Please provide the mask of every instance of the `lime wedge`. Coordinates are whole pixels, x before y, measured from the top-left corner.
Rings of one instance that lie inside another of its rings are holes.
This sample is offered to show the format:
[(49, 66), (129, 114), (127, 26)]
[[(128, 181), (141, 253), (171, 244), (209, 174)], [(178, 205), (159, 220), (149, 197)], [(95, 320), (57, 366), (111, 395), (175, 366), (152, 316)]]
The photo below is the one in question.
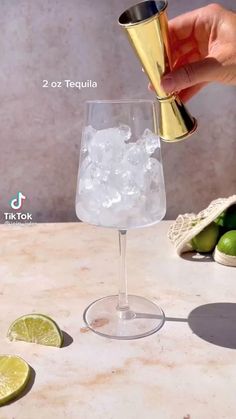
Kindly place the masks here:
[(19, 396), (26, 386), (30, 376), (30, 368), (28, 364), (22, 359), (20, 357), (8, 355), (0, 355), (0, 406)]
[(40, 314), (28, 314), (30, 315), (25, 315), (15, 320), (11, 325), (8, 331), (7, 337), (12, 341), (16, 341), (18, 340), (28, 342), (35, 343), (48, 346), (61, 347), (63, 342), (63, 335), (60, 329), (56, 323), (52, 319), (47, 316)]

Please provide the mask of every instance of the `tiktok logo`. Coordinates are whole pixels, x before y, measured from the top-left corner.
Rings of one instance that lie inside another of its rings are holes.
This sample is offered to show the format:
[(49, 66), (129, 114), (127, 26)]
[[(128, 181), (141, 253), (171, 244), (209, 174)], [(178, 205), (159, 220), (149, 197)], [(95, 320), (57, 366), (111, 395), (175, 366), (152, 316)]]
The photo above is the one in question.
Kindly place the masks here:
[(19, 210), (22, 207), (23, 203), (23, 201), (27, 198), (20, 192), (18, 192), (17, 196), (13, 198), (10, 202), (10, 204), (11, 208), (15, 210)]
[[(5, 219), (5, 223), (8, 224), (25, 222), (26, 223), (31, 223), (32, 221), (32, 214), (28, 212), (24, 213), (25, 212), (6, 212), (4, 213)], [(23, 205), (23, 201), (26, 200), (26, 196), (24, 196), (22, 192), (18, 192), (9, 202), (10, 206), (13, 210), (19, 210), (21, 209)]]

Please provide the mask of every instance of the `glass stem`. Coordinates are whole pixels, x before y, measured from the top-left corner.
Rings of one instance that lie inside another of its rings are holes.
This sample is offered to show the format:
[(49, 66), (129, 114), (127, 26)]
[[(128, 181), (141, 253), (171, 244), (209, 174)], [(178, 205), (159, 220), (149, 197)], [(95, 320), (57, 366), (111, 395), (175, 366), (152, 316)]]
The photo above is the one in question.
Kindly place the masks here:
[(130, 310), (129, 309), (127, 290), (127, 283), (126, 262), (126, 235), (127, 231), (125, 230), (119, 230), (119, 288), (118, 303), (117, 310), (124, 311)]

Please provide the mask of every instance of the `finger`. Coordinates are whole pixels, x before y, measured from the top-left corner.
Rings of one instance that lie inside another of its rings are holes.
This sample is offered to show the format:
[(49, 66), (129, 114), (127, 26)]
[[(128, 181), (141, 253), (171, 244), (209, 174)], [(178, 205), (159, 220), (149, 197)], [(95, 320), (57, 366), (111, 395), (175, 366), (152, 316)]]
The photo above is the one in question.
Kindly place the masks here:
[(173, 68), (175, 69), (185, 65), (189, 63), (192, 63), (200, 60), (201, 59), (201, 55), (197, 49), (194, 49), (187, 54), (178, 56), (174, 62), (173, 60)]
[[(206, 83), (200, 83), (200, 84), (193, 86), (189, 88), (183, 90), (178, 93), (178, 95), (183, 102), (187, 102), (189, 100), (205, 86), (208, 84)], [(148, 88), (149, 90), (153, 92), (154, 90), (154, 89), (151, 83), (149, 83)]]
[(163, 88), (167, 93), (170, 92), (182, 90), (203, 82), (217, 81), (221, 80), (222, 76), (223, 69), (221, 65), (214, 57), (208, 57), (203, 60), (187, 64), (181, 67), (174, 70), (170, 73), (164, 76), (161, 83)]
[(185, 89), (178, 93), (178, 95), (183, 102), (187, 102), (189, 100), (201, 90), (207, 83), (201, 83), (199, 84), (198, 84), (189, 88)]
[(172, 59), (173, 60), (175, 60), (177, 58), (181, 57), (190, 53), (192, 53), (192, 51), (198, 51), (198, 46), (195, 40), (191, 39), (189, 39), (180, 43), (179, 41), (174, 47), (173, 45), (171, 53)]
[[(199, 60), (200, 59), (200, 55), (198, 51), (194, 50), (189, 53), (189, 54), (179, 57), (177, 61), (174, 64), (174, 68), (177, 68), (184, 65), (188, 63), (191, 63)], [(148, 89), (151, 91), (155, 91), (155, 90), (152, 84), (150, 82), (148, 85)], [(143, 68), (142, 70), (144, 71)]]
[(196, 21), (199, 16), (199, 10), (201, 9), (196, 9), (196, 10), (183, 14), (174, 18), (169, 21), (168, 25), (170, 36), (173, 40), (183, 40), (189, 38), (193, 33), (195, 27)]

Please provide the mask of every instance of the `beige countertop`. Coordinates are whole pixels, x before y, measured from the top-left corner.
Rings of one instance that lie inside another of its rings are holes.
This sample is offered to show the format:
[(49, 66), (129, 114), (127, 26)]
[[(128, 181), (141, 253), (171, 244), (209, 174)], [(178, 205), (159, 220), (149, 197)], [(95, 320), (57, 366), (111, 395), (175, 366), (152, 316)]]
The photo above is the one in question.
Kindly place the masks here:
[[(35, 371), (31, 388), (25, 395), (7, 406), (0, 408), (0, 419), (49, 419), (53, 416), (60, 419), (234, 419), (236, 409), (236, 269), (222, 266), (208, 258), (191, 260), (191, 256), (180, 259), (166, 238), (169, 222), (163, 222), (153, 227), (132, 231), (128, 234), (127, 255), (129, 286), (130, 293), (146, 297), (159, 304), (163, 309), (167, 318), (161, 330), (154, 335), (135, 341), (120, 341), (103, 338), (83, 328), (82, 313), (88, 304), (98, 298), (117, 292), (118, 250), (117, 233), (112, 230), (97, 228), (79, 223), (57, 224), (38, 224), (30, 226), (4, 225), (0, 226), (0, 341), (1, 353), (17, 354), (25, 359)], [(21, 342), (8, 342), (6, 335), (9, 324), (17, 317), (32, 312), (40, 312), (53, 317), (67, 334), (66, 346), (60, 349)]]

